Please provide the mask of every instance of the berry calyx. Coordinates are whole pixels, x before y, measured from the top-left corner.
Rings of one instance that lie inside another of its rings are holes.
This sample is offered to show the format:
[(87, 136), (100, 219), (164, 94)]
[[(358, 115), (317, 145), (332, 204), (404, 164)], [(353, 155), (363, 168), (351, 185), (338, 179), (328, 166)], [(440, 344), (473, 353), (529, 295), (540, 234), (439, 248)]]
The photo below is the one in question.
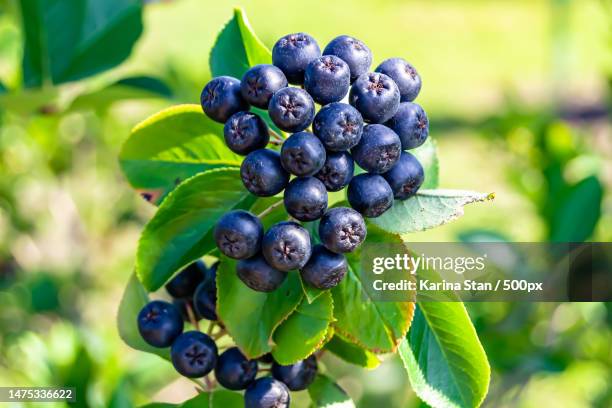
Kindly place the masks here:
[(222, 253), (227, 256), (234, 259), (244, 259), (253, 256), (259, 251), (264, 231), (262, 223), (256, 216), (249, 212), (244, 210), (234, 210), (222, 216), (217, 223), (214, 230), (214, 236), (217, 246)]
[(238, 154), (242, 155), (246, 155), (251, 152), (266, 147), (270, 139), (267, 125), (258, 115), (250, 112), (238, 112), (231, 116), (224, 125), (224, 139), (229, 149)]
[(215, 366), (217, 359), (217, 348), (215, 342), (207, 335), (198, 331), (189, 331), (180, 335), (173, 343), (171, 349), (171, 360), (176, 370), (185, 377), (194, 378), (202, 377), (212, 371)]
[(163, 301), (158, 300), (147, 303), (141, 310), (138, 315), (137, 321), (140, 334), (145, 341), (153, 347), (162, 348), (169, 347), (183, 331), (183, 319), (178, 309), (173, 304)]
[(204, 112), (208, 117), (217, 122), (224, 123), (234, 114), (240, 111), (245, 111), (249, 109), (249, 105), (242, 97), (240, 89), (240, 81), (235, 78), (227, 76), (221, 76), (212, 79), (203, 89), (201, 94), (200, 101)]
[(338, 253), (346, 253), (354, 251), (365, 240), (367, 233), (367, 228), (364, 220), (360, 213), (350, 208), (343, 207), (329, 209), (321, 219), (319, 226), (319, 236), (324, 246), (329, 250)]
[(278, 223), (272, 226), (265, 234), (262, 243), (262, 253), (269, 265), (281, 271), (288, 271), (298, 269), (304, 266), (310, 257), (312, 248), (311, 247), (310, 236), (307, 230), (297, 223), (289, 221)]

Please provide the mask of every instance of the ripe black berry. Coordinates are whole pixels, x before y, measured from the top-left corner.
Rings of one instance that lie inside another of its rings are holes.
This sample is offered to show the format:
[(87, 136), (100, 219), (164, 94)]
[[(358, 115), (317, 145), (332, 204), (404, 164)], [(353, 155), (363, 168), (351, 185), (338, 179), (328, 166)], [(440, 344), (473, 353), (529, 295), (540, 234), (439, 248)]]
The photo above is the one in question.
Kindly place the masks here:
[(319, 139), (311, 133), (305, 132), (300, 132), (292, 135), (284, 141), (281, 150), (281, 162), (284, 168), (291, 173), (297, 176), (309, 176), (313, 175), (321, 169), (325, 161), (326, 155), (325, 148)]
[(329, 250), (338, 253), (345, 253), (354, 251), (366, 238), (367, 230), (365, 222), (362, 216), (356, 211), (350, 208), (342, 207), (329, 209), (322, 218), (319, 225), (319, 236), (323, 244)]
[(238, 112), (230, 117), (224, 126), (224, 139), (229, 149), (238, 154), (242, 155), (246, 155), (251, 152), (258, 149), (265, 148), (269, 141), (269, 136), (268, 127), (264, 121), (256, 114), (249, 112)]
[(262, 377), (253, 382), (247, 389), (244, 395), (244, 404), (245, 408), (288, 408), (290, 405), (290, 394), (286, 385), (270, 377)]
[(205, 281), (200, 284), (196, 290), (193, 299), (193, 303), (197, 318), (198, 317), (213, 321), (217, 320), (216, 307), (216, 302), (217, 298), (216, 291), (216, 281)]
[(402, 102), (411, 102), (417, 97), (421, 89), (421, 77), (413, 66), (405, 60), (401, 58), (391, 58), (384, 61), (374, 71), (382, 73), (390, 77), (398, 86), (400, 93)]
[(165, 286), (168, 293), (174, 298), (190, 298), (194, 293), (198, 285), (205, 279), (208, 270), (202, 261), (196, 261), (187, 266), (172, 278)]
[(294, 364), (285, 366), (274, 363), (272, 366), (272, 374), (274, 378), (282, 382), (292, 391), (298, 391), (306, 389), (313, 381), (317, 372), (317, 359), (312, 355), (307, 358)]
[(320, 218), (325, 212), (328, 202), (328, 195), (324, 184), (319, 179), (312, 177), (299, 177), (292, 180), (288, 185), (284, 193), (284, 204), (288, 213), (296, 219), (300, 221), (313, 221)]
[(272, 226), (265, 234), (262, 243), (262, 252), (269, 265), (282, 271), (286, 271), (298, 269), (304, 266), (311, 254), (311, 247), (310, 236), (307, 230), (300, 225), (294, 222), (281, 222)]
[(359, 76), (367, 72), (372, 62), (372, 54), (369, 48), (361, 41), (350, 36), (342, 35), (332, 40), (325, 48), (323, 52), (324, 55), (334, 55), (345, 61), (349, 66), (351, 74), (351, 81), (355, 81)]
[(387, 127), (379, 124), (374, 124), (365, 126), (360, 142), (351, 150), (352, 155), (356, 163), (365, 170), (371, 173), (383, 173), (387, 171), (396, 163), (399, 158), (401, 150), (401, 142), (397, 134)]
[(407, 150), (415, 148), (423, 144), (427, 139), (429, 132), (429, 124), (427, 115), (421, 106), (415, 103), (405, 102), (400, 104), (397, 113), (385, 124), (397, 133), (401, 141), (403, 150)]
[(262, 255), (259, 254), (251, 258), (242, 260), (237, 263), (236, 270), (238, 277), (250, 288), (259, 292), (271, 292), (277, 289), (285, 280), (287, 273), (276, 269), (268, 264)]
[(307, 91), (317, 103), (324, 105), (342, 100), (348, 92), (350, 85), (350, 70), (347, 64), (341, 59), (333, 55), (326, 55), (313, 60), (307, 67), (305, 72), (304, 87)]
[(215, 369), (215, 377), (222, 386), (231, 390), (241, 390), (247, 388), (255, 379), (258, 369), (257, 360), (248, 360), (237, 347), (232, 347), (223, 352), (219, 357)]
[(171, 360), (176, 370), (182, 375), (191, 378), (203, 377), (213, 369), (217, 360), (217, 348), (215, 342), (207, 335), (198, 331), (189, 331), (180, 335), (173, 343), (171, 349)]
[(282, 71), (277, 67), (273, 65), (262, 64), (254, 66), (247, 71), (244, 75), (241, 82), (241, 92), (243, 99), (252, 105), (263, 109), (267, 109), (270, 100), (273, 94), (280, 89), (288, 86), (287, 79)]
[(180, 335), (183, 330), (183, 319), (178, 309), (170, 303), (163, 301), (156, 300), (149, 303), (143, 307), (139, 313), (137, 321), (140, 334), (145, 341), (152, 346), (162, 348), (170, 346), (175, 339)]
[(418, 191), (424, 180), (424, 171), (422, 166), (416, 157), (407, 152), (402, 152), (400, 159), (387, 173), (383, 174), (383, 176), (390, 185), (396, 199), (404, 200), (412, 196)]
[(216, 225), (214, 232), (214, 236), (217, 246), (222, 253), (227, 256), (236, 259), (244, 259), (253, 256), (259, 251), (263, 234), (263, 226), (259, 218), (247, 211), (241, 210), (235, 210), (227, 213), (220, 218)]
[(378, 73), (368, 73), (359, 77), (352, 86), (349, 95), (349, 103), (358, 109), (365, 121), (373, 123), (382, 123), (390, 119), (397, 111), (400, 101), (400, 95), (398, 87), (392, 79), (384, 74)]
[(324, 166), (315, 176), (317, 178), (322, 181), (328, 191), (338, 191), (345, 187), (350, 181), (354, 172), (354, 162), (352, 156), (346, 152), (328, 152)]
[(332, 252), (327, 249), (322, 245), (317, 245), (313, 248), (311, 257), (304, 267), (299, 271), (304, 282), (313, 287), (325, 290), (337, 286), (347, 273), (348, 265), (344, 255)]
[(320, 49), (316, 41), (309, 35), (305, 33), (296, 33), (287, 35), (278, 40), (274, 46), (272, 52), (272, 56), (273, 64), (282, 70), (290, 83), (295, 84), (303, 84), (305, 69), (310, 62), (321, 55)]
[(233, 114), (241, 111), (245, 111), (249, 109), (248, 103), (242, 97), (240, 90), (240, 81), (235, 78), (227, 76), (221, 76), (213, 79), (205, 86), (201, 94), (201, 105), (205, 114), (210, 118), (215, 121), (222, 123), (226, 122)]
[(279, 152), (267, 149), (261, 149), (253, 152), (249, 153), (241, 165), (240, 173), (243, 183), (248, 191), (257, 196), (272, 196), (282, 191), (289, 181), (289, 174), (284, 169), (281, 164)]
[(272, 364), (274, 361), (274, 359), (271, 353), (267, 353), (258, 358), (258, 361), (264, 364)]
[(348, 201), (353, 208), (365, 216), (373, 218), (381, 215), (393, 205), (393, 191), (387, 182), (382, 176), (375, 174), (370, 174), (364, 173), (354, 177), (349, 184), (347, 192)]
[(363, 128), (363, 119), (360, 113), (352, 106), (344, 103), (336, 102), (325, 106), (318, 112), (313, 121), (313, 131), (329, 151), (342, 151), (350, 149), (358, 143), (361, 137)]
[(270, 117), (275, 124), (281, 129), (288, 132), (298, 132), (304, 130), (312, 123), (315, 112), (314, 102), (310, 95), (305, 90), (293, 87), (286, 87), (278, 91), (273, 95), (268, 108)]

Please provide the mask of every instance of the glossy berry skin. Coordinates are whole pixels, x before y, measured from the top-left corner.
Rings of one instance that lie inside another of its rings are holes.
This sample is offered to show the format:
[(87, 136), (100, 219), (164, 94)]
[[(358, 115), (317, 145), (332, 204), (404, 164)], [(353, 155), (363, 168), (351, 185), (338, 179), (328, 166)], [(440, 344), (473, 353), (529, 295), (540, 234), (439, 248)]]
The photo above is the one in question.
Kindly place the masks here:
[(193, 299), (193, 305), (197, 318), (203, 318), (207, 320), (215, 321), (217, 320), (216, 307), (216, 302), (217, 298), (216, 293), (216, 281), (205, 281), (200, 284), (196, 290)]
[(273, 65), (263, 64), (252, 66), (244, 75), (241, 82), (241, 92), (243, 99), (250, 104), (259, 108), (266, 109), (273, 94), (280, 89), (288, 86), (288, 82), (283, 72), (277, 67)]
[(418, 191), (424, 180), (424, 169), (416, 157), (407, 152), (402, 152), (401, 157), (394, 167), (386, 173), (382, 175), (390, 185), (396, 199), (404, 200), (412, 196)]
[(325, 48), (322, 55), (334, 55), (340, 58), (346, 62), (350, 69), (351, 75), (351, 81), (355, 81), (360, 76), (368, 71), (372, 62), (372, 54), (369, 48), (361, 41), (355, 38), (345, 35), (341, 35), (332, 40)]
[(286, 35), (277, 41), (272, 50), (272, 60), (274, 65), (281, 69), (290, 83), (299, 85), (304, 83), (304, 75), (306, 68), (310, 62), (322, 55), (320, 49), (314, 38), (305, 33), (295, 33)]
[(289, 180), (289, 173), (282, 167), (279, 153), (269, 149), (262, 149), (249, 153), (241, 165), (240, 172), (243, 183), (246, 189), (254, 195), (263, 197), (272, 196), (282, 191), (286, 186)]
[(415, 103), (405, 102), (400, 104), (397, 113), (385, 124), (397, 133), (401, 141), (403, 150), (407, 150), (415, 148), (423, 144), (426, 140), (429, 134), (429, 124), (427, 115), (421, 106)]
[(325, 163), (322, 169), (314, 176), (322, 181), (328, 192), (339, 191), (347, 185), (353, 176), (354, 170), (354, 162), (352, 156), (346, 152), (328, 152)]
[(258, 369), (258, 365), (257, 360), (248, 360), (237, 347), (232, 347), (223, 352), (219, 357), (215, 369), (215, 379), (224, 387), (231, 390), (241, 390), (247, 388), (255, 379)]
[(305, 265), (311, 254), (311, 247), (310, 236), (307, 230), (297, 223), (288, 221), (275, 224), (265, 233), (262, 245), (262, 253), (269, 265), (281, 271), (288, 271), (301, 268)]
[(382, 73), (393, 79), (399, 89), (401, 97), (401, 102), (412, 102), (418, 95), (421, 89), (422, 84), (421, 77), (413, 66), (405, 60), (401, 58), (391, 58), (382, 62), (374, 71)]
[(174, 298), (188, 298), (192, 297), (197, 287), (205, 278), (207, 274), (207, 269), (202, 261), (196, 261), (187, 266), (172, 278), (165, 286), (168, 293)]
[(183, 332), (183, 320), (179, 311), (173, 304), (163, 301), (156, 300), (149, 303), (142, 308), (137, 319), (138, 329), (143, 339), (152, 346), (160, 348), (164, 348), (170, 346), (175, 339)]
[(249, 112), (237, 112), (228, 119), (224, 126), (224, 137), (226, 144), (230, 150), (240, 155), (246, 155), (251, 152), (266, 147), (269, 141), (268, 125), (256, 114)]
[(234, 259), (244, 259), (253, 256), (259, 251), (263, 234), (263, 226), (259, 218), (247, 211), (243, 210), (233, 210), (223, 215), (216, 224), (214, 232), (214, 236), (217, 246), (222, 253), (227, 256)]
[(292, 180), (287, 187), (284, 193), (284, 202), (285, 208), (289, 214), (297, 220), (306, 222), (315, 220), (321, 218), (327, 208), (328, 200), (328, 196), (326, 188), (322, 181), (314, 177), (300, 177)]
[(360, 142), (351, 150), (353, 158), (358, 165), (368, 172), (378, 174), (386, 172), (396, 163), (400, 156), (401, 148), (401, 142), (399, 136), (389, 128), (383, 125), (375, 124), (365, 126)]
[(292, 391), (298, 391), (306, 389), (313, 382), (317, 372), (318, 367), (316, 358), (312, 355), (307, 358), (292, 365), (283, 366), (276, 363), (272, 364), (272, 374), (274, 378), (282, 382)]
[(311, 257), (304, 267), (300, 271), (302, 279), (305, 283), (313, 287), (324, 290), (332, 288), (338, 285), (347, 273), (347, 262), (344, 255), (336, 253), (330, 251), (322, 245), (317, 245), (313, 248)]
[(242, 260), (237, 263), (236, 270), (238, 277), (250, 288), (258, 292), (271, 292), (280, 287), (286, 278), (287, 273), (276, 269), (269, 265), (265, 259), (261, 254), (259, 254), (247, 259)]
[(356, 108), (361, 114), (364, 120), (371, 123), (383, 123), (390, 119), (396, 112), (399, 106), (400, 100), (400, 95), (398, 87), (392, 79), (384, 74), (378, 73), (369, 73), (361, 75), (353, 84), (349, 94), (349, 103)]
[(281, 163), (286, 170), (297, 176), (311, 176), (318, 172), (323, 167), (326, 157), (326, 153), (325, 148), (319, 139), (313, 134), (306, 132), (299, 132), (292, 135), (284, 141), (281, 150)]
[(349, 184), (347, 192), (347, 197), (351, 207), (359, 212), (366, 217), (374, 218), (381, 215), (393, 205), (393, 191), (387, 182), (382, 176), (375, 174), (366, 174), (355, 175)]
[(268, 108), (269, 114), (273, 122), (281, 129), (288, 132), (299, 132), (305, 129), (312, 123), (315, 112), (314, 102), (310, 95), (303, 89), (292, 87), (287, 87), (278, 91), (273, 95)]
[(345, 207), (339, 207), (328, 210), (321, 220), (319, 226), (319, 235), (322, 243), (328, 250), (338, 253), (344, 253), (353, 252), (365, 239), (367, 234), (367, 230), (365, 222), (361, 214), (353, 209)]
[(203, 377), (214, 369), (217, 361), (218, 351), (215, 342), (207, 335), (198, 331), (189, 331), (180, 335), (173, 343), (171, 349), (171, 360), (176, 370), (182, 375), (186, 377), (193, 378)]
[(318, 138), (322, 141), (328, 151), (343, 151), (348, 150), (358, 143), (362, 134), (364, 124), (363, 119), (359, 111), (352, 106), (344, 103), (337, 102), (324, 106), (316, 115), (313, 122), (313, 131)]
[(200, 99), (203, 110), (206, 115), (213, 120), (224, 124), (232, 115), (240, 111), (245, 111), (249, 109), (249, 105), (242, 97), (240, 89), (240, 81), (235, 78), (227, 76), (221, 76), (212, 79), (203, 89)]
[(310, 62), (305, 71), (304, 84), (305, 90), (312, 96), (313, 100), (319, 104), (324, 105), (342, 100), (348, 92), (350, 85), (350, 70), (347, 64), (341, 59), (333, 55), (327, 55), (318, 58)]
[(253, 382), (247, 389), (244, 395), (244, 404), (245, 408), (288, 408), (290, 405), (290, 392), (286, 385), (279, 381), (271, 377), (262, 377)]

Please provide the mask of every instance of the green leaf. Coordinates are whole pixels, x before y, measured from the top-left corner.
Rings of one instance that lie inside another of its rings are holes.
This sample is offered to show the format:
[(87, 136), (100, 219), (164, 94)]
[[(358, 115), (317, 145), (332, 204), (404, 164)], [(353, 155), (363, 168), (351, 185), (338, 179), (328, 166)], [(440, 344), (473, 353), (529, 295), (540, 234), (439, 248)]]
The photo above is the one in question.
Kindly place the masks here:
[(487, 394), (490, 378), (490, 368), (485, 353), (463, 304), (458, 302), (421, 302), (418, 306), (409, 334), (400, 346), (399, 351), (415, 393), (425, 402), (435, 408), (468, 408), (480, 406)]
[(179, 404), (165, 403), (153, 403), (142, 406), (139, 408), (212, 408), (211, 401), (211, 394), (203, 392), (199, 394), (195, 397), (191, 399)]
[(244, 73), (251, 67), (258, 64), (271, 64), (272, 58), (269, 50), (254, 33), (248, 21), (244, 10), (240, 8), (235, 8), (233, 17), (225, 26), (219, 34), (213, 47), (209, 59), (211, 72), (214, 77), (226, 75), (241, 79)]
[(274, 332), (273, 339), (276, 344), (272, 351), (275, 361), (283, 365), (289, 365), (304, 359), (320, 348), (325, 339), (330, 323), (333, 318), (333, 303), (332, 298), (329, 292), (326, 292), (311, 303), (304, 299), (297, 308)]
[(347, 340), (343, 339), (340, 335), (336, 334), (329, 342), (325, 344), (325, 349), (347, 362), (353, 364), (369, 369), (376, 368), (380, 363), (379, 358), (373, 353)]
[(179, 404), (165, 403), (152, 403), (139, 408), (243, 408), (244, 402), (242, 395), (238, 393), (222, 389), (218, 389), (210, 393), (206, 392), (202, 392), (195, 397)]
[(552, 214), (551, 233), (551, 240), (555, 242), (582, 242), (588, 239), (592, 234), (601, 215), (601, 208), (603, 197), (603, 188), (598, 178), (593, 175), (584, 179), (575, 185), (573, 185), (557, 204), (554, 213)]
[(386, 231), (393, 233), (400, 234), (426, 230), (451, 222), (463, 215), (463, 207), (468, 204), (490, 200), (494, 198), (494, 194), (486, 194), (469, 191), (457, 190), (420, 190), (415, 196), (403, 201), (395, 200), (393, 207), (379, 217), (369, 220), (374, 224)]
[(412, 154), (416, 157), (424, 168), (425, 178), (423, 185), (420, 187), (423, 189), (430, 189), (437, 188), (439, 183), (439, 162), (437, 154), (437, 145), (430, 135), (423, 145), (409, 151)]
[(354, 408), (355, 404), (342, 388), (325, 375), (317, 375), (313, 383), (309, 386), (308, 391), (310, 397), (312, 401), (312, 407), (319, 408)]
[(238, 168), (219, 168), (205, 171), (184, 182), (163, 201), (154, 217), (146, 225), (140, 239), (137, 254), (137, 275), (147, 290), (154, 291), (161, 287), (175, 272), (214, 249), (215, 245), (212, 235), (212, 231), (218, 219), (227, 212), (233, 209), (248, 209), (256, 198), (243, 188)]
[[(349, 271), (340, 284), (331, 290), (334, 303), (334, 316), (336, 320), (334, 324), (336, 331), (349, 340), (370, 351), (377, 353), (391, 352), (395, 350), (404, 337), (409, 328), (414, 309), (414, 302), (374, 302), (370, 293), (373, 289), (362, 284), (361, 279), (361, 249), (348, 255)], [(386, 233), (372, 225), (368, 225), (368, 233), (365, 244), (370, 243), (402, 243), (398, 236)]]
[(133, 129), (129, 138), (124, 144), (119, 156), (122, 169), (132, 186), (157, 204), (183, 180), (207, 169), (231, 166), (240, 166), (242, 158), (229, 150), (224, 142), (222, 125), (212, 121), (203, 114), (199, 105), (179, 105), (162, 111), (148, 118)]
[(251, 358), (255, 358), (273, 350), (272, 333), (296, 308), (300, 303), (303, 297), (297, 273), (289, 272), (285, 281), (278, 289), (269, 293), (257, 292), (247, 287), (238, 277), (235, 271), (236, 262), (223, 256), (217, 272), (217, 313), (231, 337), (244, 354)]
[(142, 339), (137, 326), (137, 317), (141, 309), (150, 301), (147, 292), (135, 275), (136, 274), (132, 274), (124, 291), (119, 307), (117, 317), (117, 324), (119, 335), (126, 344), (134, 349), (158, 355), (170, 361), (169, 349), (163, 349), (152, 347)]
[(20, 0), (25, 43), (23, 62), (24, 83), (27, 87), (38, 86), (50, 82), (57, 84), (84, 78), (114, 67), (124, 61), (129, 55), (136, 40), (140, 37), (142, 30), (142, 0), (109, 0), (105, 1), (93, 0), (70, 1), (46, 0)]

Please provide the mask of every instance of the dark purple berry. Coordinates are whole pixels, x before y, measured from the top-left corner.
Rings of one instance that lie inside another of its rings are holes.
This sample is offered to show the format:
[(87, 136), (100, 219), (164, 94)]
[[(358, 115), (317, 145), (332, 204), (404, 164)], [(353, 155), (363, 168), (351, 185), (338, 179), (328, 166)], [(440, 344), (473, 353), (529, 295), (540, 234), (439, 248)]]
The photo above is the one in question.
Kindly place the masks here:
[(243, 99), (250, 104), (259, 108), (266, 109), (273, 94), (280, 89), (288, 86), (287, 79), (282, 71), (277, 67), (273, 65), (262, 64), (256, 65), (249, 69), (244, 75), (241, 82), (241, 92)]
[(313, 134), (306, 132), (300, 132), (292, 135), (284, 141), (281, 150), (281, 162), (284, 168), (291, 173), (297, 176), (311, 176), (318, 172), (322, 167), (325, 161), (326, 156), (326, 152), (324, 147), (320, 140)]
[(285, 280), (287, 273), (276, 269), (268, 264), (262, 255), (258, 254), (251, 258), (242, 260), (237, 263), (236, 270), (238, 277), (250, 288), (259, 292), (271, 292), (277, 289)]
[(354, 169), (354, 162), (352, 156), (346, 152), (328, 152), (324, 166), (315, 176), (317, 178), (322, 181), (328, 192), (339, 191), (347, 185), (353, 177)]
[(207, 269), (205, 265), (202, 261), (197, 261), (190, 264), (174, 276), (165, 286), (168, 293), (174, 298), (188, 298), (192, 297), (197, 287), (205, 278), (207, 274)]
[(364, 124), (361, 114), (352, 106), (344, 103), (336, 102), (325, 106), (318, 112), (313, 121), (313, 131), (322, 142), (327, 150), (334, 151), (344, 151), (350, 149), (358, 143), (361, 137)]
[(198, 331), (189, 331), (180, 335), (173, 343), (171, 349), (171, 360), (176, 370), (185, 377), (194, 378), (202, 377), (212, 371), (216, 364), (217, 358), (217, 348), (215, 342), (207, 335)]
[(351, 150), (352, 155), (356, 163), (366, 171), (377, 174), (386, 172), (396, 163), (400, 156), (401, 148), (401, 142), (397, 134), (387, 127), (379, 124), (365, 125), (360, 142)]
[(258, 369), (257, 360), (248, 360), (237, 347), (232, 347), (224, 351), (219, 357), (215, 369), (215, 377), (220, 384), (224, 387), (231, 390), (241, 390), (247, 388), (255, 379)]
[(399, 161), (386, 173), (382, 175), (390, 185), (396, 199), (404, 200), (414, 195), (418, 191), (424, 180), (424, 171), (422, 166), (416, 157), (407, 152), (402, 152)]
[(234, 114), (240, 111), (245, 111), (249, 109), (249, 105), (242, 97), (240, 89), (240, 81), (235, 78), (227, 76), (221, 76), (212, 79), (203, 89), (200, 100), (204, 112), (208, 117), (217, 122), (224, 123)]
[(323, 244), (329, 250), (338, 253), (345, 253), (354, 251), (365, 239), (367, 234), (367, 230), (365, 222), (361, 214), (351, 208), (343, 207), (339, 207), (328, 210), (321, 220), (319, 226), (319, 236)]
[(291, 87), (287, 87), (278, 91), (273, 95), (268, 108), (270, 117), (275, 124), (281, 129), (288, 132), (299, 132), (307, 128), (312, 122), (314, 117), (315, 111), (314, 101), (306, 91), (302, 89)]
[(281, 382), (270, 377), (262, 377), (253, 382), (247, 389), (244, 395), (244, 404), (245, 408), (289, 408), (290, 404), (290, 393), (286, 385)]
[(341, 59), (333, 55), (326, 55), (313, 60), (306, 69), (305, 73), (304, 88), (312, 97), (315, 102), (324, 105), (342, 100), (348, 92), (350, 85), (350, 71), (348, 65)]
[(311, 61), (317, 58), (321, 55), (320, 49), (316, 41), (309, 35), (305, 33), (297, 33), (287, 35), (278, 40), (274, 46), (272, 52), (272, 56), (273, 64), (282, 70), (289, 82), (293, 84), (303, 84), (304, 80), (304, 75), (306, 68)]
[(372, 62), (372, 54), (369, 48), (361, 41), (355, 38), (346, 35), (342, 35), (333, 39), (325, 48), (322, 55), (334, 55), (346, 62), (350, 69), (351, 77), (351, 82), (356, 80), (361, 75), (368, 71)]
[(300, 221), (313, 221), (320, 218), (326, 212), (328, 201), (328, 195), (324, 184), (319, 179), (312, 177), (299, 177), (292, 180), (288, 185), (284, 193), (284, 204), (287, 211), (291, 216)]
[(311, 257), (304, 267), (300, 271), (302, 279), (305, 283), (313, 287), (324, 290), (337, 286), (347, 273), (348, 267), (345, 255), (332, 252), (327, 249), (322, 245), (317, 245), (313, 248)]
[(303, 267), (308, 260), (311, 254), (311, 247), (310, 236), (307, 230), (300, 225), (294, 222), (281, 222), (274, 225), (265, 233), (262, 245), (262, 252), (269, 265), (282, 271), (289, 271)]
[(384, 74), (378, 73), (367, 73), (359, 77), (352, 85), (349, 95), (349, 101), (352, 106), (356, 107), (361, 114), (364, 120), (371, 123), (383, 123), (390, 119), (397, 111), (400, 101), (400, 95), (398, 87), (393, 80)]
[(249, 153), (241, 165), (240, 172), (243, 183), (247, 190), (257, 196), (267, 197), (277, 194), (283, 190), (289, 181), (289, 173), (282, 167), (279, 153), (275, 151), (267, 149), (262, 149)]
[(307, 358), (291, 365), (279, 365), (277, 362), (272, 365), (272, 376), (283, 383), (292, 391), (298, 391), (306, 389), (314, 380), (318, 368), (317, 361), (314, 355), (312, 355)]
[(196, 290), (193, 299), (193, 304), (197, 317), (213, 321), (217, 321), (216, 304), (217, 297), (216, 290), (216, 282), (205, 281), (200, 284)]
[(381, 215), (393, 205), (393, 191), (385, 179), (381, 175), (364, 173), (354, 177), (349, 184), (347, 192), (348, 201), (352, 207), (366, 217), (374, 218)]
[(259, 218), (247, 211), (243, 210), (233, 210), (222, 216), (217, 223), (214, 230), (214, 236), (217, 246), (222, 253), (230, 258), (239, 259), (249, 258), (259, 252), (263, 235), (263, 226)]
[(249, 112), (238, 112), (230, 117), (224, 126), (224, 139), (229, 149), (238, 154), (242, 155), (246, 155), (251, 152), (258, 149), (265, 148), (269, 141), (269, 136), (268, 127), (264, 121), (256, 114)]
[(405, 102), (400, 104), (397, 113), (385, 124), (396, 132), (400, 138), (403, 150), (407, 150), (415, 148), (423, 144), (427, 139), (429, 132), (429, 124), (427, 115), (421, 106), (415, 103)]
[(170, 303), (163, 301), (158, 300), (147, 303), (140, 311), (137, 319), (138, 329), (143, 339), (149, 344), (154, 347), (163, 348), (170, 346), (183, 330), (183, 319), (178, 309)]
[(418, 95), (422, 86), (421, 78), (415, 68), (405, 60), (401, 58), (391, 58), (384, 61), (374, 71), (382, 73), (390, 77), (398, 86), (400, 93), (402, 102), (412, 102)]

